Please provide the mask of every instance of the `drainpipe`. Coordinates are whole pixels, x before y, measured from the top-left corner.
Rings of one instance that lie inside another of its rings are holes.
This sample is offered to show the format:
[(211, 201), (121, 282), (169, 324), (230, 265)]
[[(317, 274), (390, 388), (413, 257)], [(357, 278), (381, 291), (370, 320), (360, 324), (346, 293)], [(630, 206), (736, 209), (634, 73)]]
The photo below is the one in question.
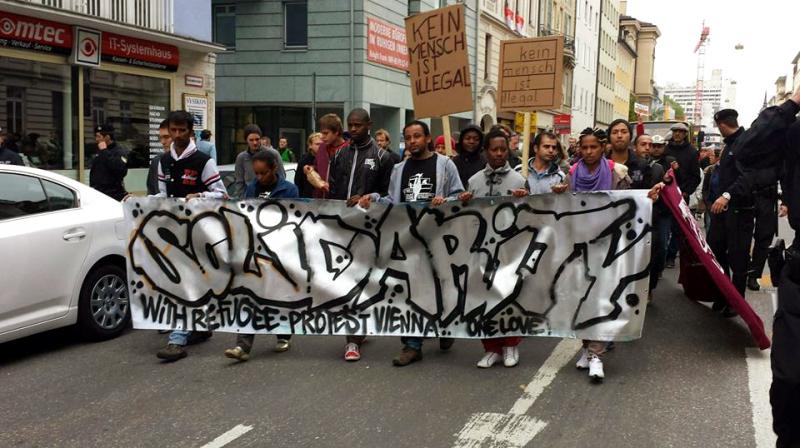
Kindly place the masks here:
[(479, 6), (479, 0), (475, 0), (475, 42), (474, 61), (472, 73), (473, 75), (473, 102), (474, 106), (473, 119), (473, 123), (480, 126), (480, 112), (478, 108), (478, 104), (476, 104), (478, 91), (478, 57), (480, 38), (480, 32), (479, 34), (480, 26), (479, 19), (480, 15)]
[[(356, 107), (355, 104), (355, 76), (354, 72), (355, 66), (354, 55), (355, 57), (354, 42), (354, 37), (355, 27), (354, 23), (355, 17), (354, 4), (355, 0), (350, 0), (350, 71), (350, 105), (351, 109)], [(346, 115), (349, 111), (342, 111)]]
[(596, 125), (598, 121), (597, 110), (597, 105), (599, 101), (598, 97), (599, 91), (600, 71), (600, 56), (602, 40), (602, 32), (603, 10), (603, 3), (601, 0), (598, 16), (598, 40), (597, 53), (596, 76), (596, 80), (594, 112), (594, 124)]

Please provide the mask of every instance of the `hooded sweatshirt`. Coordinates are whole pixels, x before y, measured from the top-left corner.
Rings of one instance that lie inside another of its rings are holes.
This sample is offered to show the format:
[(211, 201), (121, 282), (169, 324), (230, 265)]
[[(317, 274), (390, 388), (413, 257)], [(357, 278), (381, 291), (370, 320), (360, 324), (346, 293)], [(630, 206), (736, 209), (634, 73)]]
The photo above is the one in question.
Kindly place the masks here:
[(534, 159), (529, 160), (529, 167), (527, 183), (529, 188), (530, 194), (544, 194), (552, 192), (552, 187), (565, 181), (566, 176), (560, 167), (558, 163), (552, 162), (546, 171), (541, 173), (535, 170), (534, 165)]
[[(456, 146), (457, 155), (452, 160), (457, 168), (462, 185), (467, 185), (471, 177), (485, 168), (487, 162), (482, 151), (484, 135), (480, 127), (473, 125), (469, 125), (462, 130), (459, 136), (459, 140)], [(464, 150), (463, 141), (466, 134), (471, 131), (476, 131), (480, 137), (480, 141), (478, 144), (478, 149), (471, 153)]]
[(511, 168), (507, 161), (504, 166), (494, 169), (487, 164), (483, 170), (472, 176), (469, 180), (468, 191), (476, 197), (485, 197), (512, 196), (512, 190), (525, 189), (525, 179), (518, 173)]
[[(434, 153), (433, 155), (436, 159), (436, 169), (435, 196), (440, 196), (449, 199), (453, 199), (464, 190), (455, 166), (452, 160), (444, 156)], [(403, 188), (402, 181), (403, 173), (407, 160), (395, 165), (392, 170), (388, 191), (388, 195), (381, 197), (377, 192), (370, 195), (373, 201), (380, 202), (386, 204), (395, 204), (403, 202), (403, 197), (402, 192)]]

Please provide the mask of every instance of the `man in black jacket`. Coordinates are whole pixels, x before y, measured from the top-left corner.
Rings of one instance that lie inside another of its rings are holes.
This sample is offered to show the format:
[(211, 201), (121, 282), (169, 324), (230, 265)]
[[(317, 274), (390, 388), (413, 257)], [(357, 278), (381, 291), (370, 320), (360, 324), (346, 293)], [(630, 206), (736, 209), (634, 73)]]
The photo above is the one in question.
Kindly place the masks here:
[[(773, 323), (773, 335), (771, 356), (772, 366), (772, 385), (770, 391), (770, 398), (773, 414), (773, 429), (777, 435), (777, 448), (800, 447), (800, 388), (800, 294), (800, 240), (796, 239), (787, 251), (776, 248), (770, 256), (770, 266), (773, 281), (778, 287), (778, 304)], [(737, 139), (734, 149), (745, 171), (746, 178), (755, 190), (769, 184), (770, 169), (780, 171), (784, 205), (788, 206), (789, 223), (795, 232), (800, 232), (800, 145), (800, 123), (795, 117), (800, 111), (800, 87), (790, 99), (781, 105), (768, 108), (762, 111), (747, 131)]]
[[(750, 259), (749, 254), (753, 231), (753, 199), (751, 189), (743, 172), (741, 162), (738, 157), (736, 142), (745, 131), (743, 127), (739, 127), (735, 115), (727, 113), (715, 115), (715, 121), (726, 146), (717, 167), (712, 175), (717, 179), (717, 185), (720, 195), (711, 206), (711, 219), (707, 239), (716, 259), (728, 275), (729, 269), (732, 282), (743, 298), (746, 291), (747, 271)], [(727, 318), (737, 315), (725, 301), (720, 301), (715, 304), (715, 309), (722, 312)]]
[[(690, 144), (688, 136), (688, 127), (682, 123), (674, 123), (671, 128), (672, 137), (667, 146), (665, 155), (674, 158), (678, 165), (675, 176), (684, 198), (688, 205), (690, 195), (694, 193), (701, 181), (700, 172), (700, 167), (698, 157), (698, 151)], [(672, 236), (669, 243), (666, 258), (666, 267), (674, 267), (679, 247), (678, 240), (681, 236), (681, 231), (674, 219), (671, 231)]]
[[(368, 112), (360, 107), (351, 111), (347, 118), (347, 126), (351, 139), (348, 145), (344, 147), (335, 154), (330, 162), (328, 181), (330, 188), (329, 199), (346, 200), (349, 207), (357, 204), (361, 196), (376, 193), (385, 197), (388, 193), (389, 182), (394, 163), (390, 154), (380, 148), (370, 134), (372, 123)], [(345, 360), (351, 362), (360, 360), (360, 346), (366, 337), (362, 335), (352, 335), (346, 337)]]
[(114, 139), (114, 128), (109, 124), (96, 127), (95, 134), (95, 140), (97, 144), (98, 152), (91, 164), (90, 173), (90, 186), (95, 189), (118, 201), (122, 200), (127, 194), (124, 185), (124, 179), (127, 174), (128, 151), (118, 145)]

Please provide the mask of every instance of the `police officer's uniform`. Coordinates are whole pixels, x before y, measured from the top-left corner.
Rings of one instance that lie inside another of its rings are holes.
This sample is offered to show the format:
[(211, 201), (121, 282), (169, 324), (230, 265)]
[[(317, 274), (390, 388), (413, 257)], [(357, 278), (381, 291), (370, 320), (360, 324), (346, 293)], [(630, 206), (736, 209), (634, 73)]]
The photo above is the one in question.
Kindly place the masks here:
[[(115, 140), (104, 150), (99, 150), (96, 156), (92, 161), (90, 171), (90, 186), (95, 189), (111, 197), (116, 200), (121, 200), (128, 194), (124, 186), (124, 179), (127, 174), (128, 151), (118, 145)], [(113, 134), (114, 130), (112, 126), (106, 124), (96, 128), (94, 133)]]

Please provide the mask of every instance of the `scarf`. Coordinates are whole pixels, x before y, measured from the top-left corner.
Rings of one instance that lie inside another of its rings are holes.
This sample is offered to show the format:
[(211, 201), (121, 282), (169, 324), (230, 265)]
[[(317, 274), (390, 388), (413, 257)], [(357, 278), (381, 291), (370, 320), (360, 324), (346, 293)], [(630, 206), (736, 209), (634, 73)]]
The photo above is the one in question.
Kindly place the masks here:
[(604, 191), (612, 189), (612, 183), (613, 179), (612, 172), (609, 161), (604, 157), (603, 156), (593, 174), (591, 173), (582, 158), (576, 165), (570, 178), (570, 184), (571, 190), (575, 192), (596, 191)]

